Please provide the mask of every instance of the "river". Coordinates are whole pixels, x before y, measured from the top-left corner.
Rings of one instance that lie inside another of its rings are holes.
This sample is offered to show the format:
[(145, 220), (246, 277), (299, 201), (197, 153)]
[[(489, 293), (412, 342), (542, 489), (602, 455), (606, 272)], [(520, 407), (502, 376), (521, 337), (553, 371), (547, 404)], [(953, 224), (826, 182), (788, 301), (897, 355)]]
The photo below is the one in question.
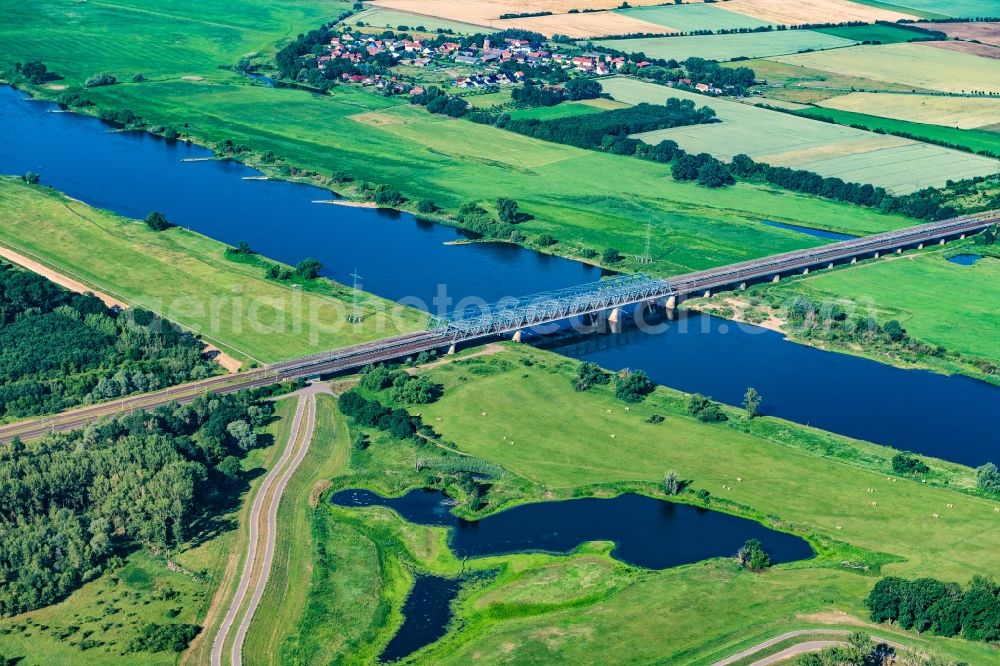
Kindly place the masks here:
[[(409, 302), (436, 312), (469, 298), (490, 301), (595, 281), (602, 273), (595, 267), (506, 244), (486, 243), (450, 244), (467, 238), (461, 231), (398, 212), (312, 202), (333, 199), (331, 192), (307, 185), (253, 179), (260, 173), (233, 161), (211, 159), (208, 149), (137, 132), (121, 132), (93, 118), (58, 111), (55, 104), (27, 100), (26, 94), (0, 85), (0, 119), (6, 133), (0, 147), (0, 173), (20, 174), (30, 170), (41, 174), (42, 182), (90, 204), (136, 219), (159, 209), (173, 222), (232, 245), (244, 240), (264, 255), (292, 264), (311, 256), (325, 264), (325, 275), (350, 285), (354, 271), (360, 275), (362, 288), (385, 298)], [(558, 352), (594, 361), (612, 369), (645, 369), (656, 382), (738, 405), (746, 388), (752, 385), (764, 396), (763, 412), (854, 437), (972, 465), (998, 458), (995, 415), (1000, 413), (1000, 388), (975, 380), (900, 369), (864, 359), (788, 343), (778, 334), (709, 317), (696, 317), (668, 327), (664, 334), (595, 337), (582, 343), (554, 347)]]

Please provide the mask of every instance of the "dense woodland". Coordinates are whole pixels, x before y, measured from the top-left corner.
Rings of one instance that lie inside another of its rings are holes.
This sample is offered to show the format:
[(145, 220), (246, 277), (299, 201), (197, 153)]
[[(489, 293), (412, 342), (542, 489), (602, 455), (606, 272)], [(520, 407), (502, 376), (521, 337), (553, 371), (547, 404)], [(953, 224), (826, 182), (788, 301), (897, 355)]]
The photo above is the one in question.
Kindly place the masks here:
[(203, 346), (197, 339), (151, 313), (139, 309), (120, 311), (110, 310), (97, 297), (72, 293), (38, 275), (0, 262), (0, 420), (27, 417), (60, 411), (76, 405), (104, 401), (133, 393), (154, 390), (185, 381), (209, 376), (215, 371), (214, 364), (202, 356)]
[(875, 622), (892, 622), (907, 630), (926, 631), (948, 637), (960, 635), (968, 640), (981, 641), (1000, 641), (1000, 587), (991, 580), (980, 576), (975, 576), (966, 590), (956, 583), (945, 583), (932, 578), (909, 580), (893, 577), (885, 577), (875, 585), (865, 602)]
[(272, 406), (247, 392), (224, 396), (203, 395), (188, 406), (167, 406), (150, 413), (138, 412), (25, 444), (18, 440), (0, 449), (0, 589), (0, 617), (52, 604), (117, 562), (130, 551), (144, 546), (156, 554), (173, 548), (195, 536), (239, 489), (240, 457), (260, 442), (257, 430), (272, 418)]

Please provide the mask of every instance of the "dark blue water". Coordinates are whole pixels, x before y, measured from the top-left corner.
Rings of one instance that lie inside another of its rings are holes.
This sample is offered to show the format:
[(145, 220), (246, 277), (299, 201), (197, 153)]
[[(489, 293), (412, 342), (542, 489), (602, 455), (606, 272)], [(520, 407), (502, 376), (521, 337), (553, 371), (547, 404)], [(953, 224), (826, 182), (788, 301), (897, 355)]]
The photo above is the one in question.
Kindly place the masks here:
[(807, 542), (796, 536), (772, 530), (756, 522), (722, 513), (628, 493), (612, 499), (579, 499), (521, 505), (473, 522), (456, 517), (441, 502), (447, 497), (438, 491), (416, 490), (398, 498), (386, 498), (367, 490), (349, 490), (335, 493), (330, 501), (340, 506), (357, 507), (378, 505), (390, 507), (411, 523), (451, 527), (449, 544), (458, 557), (476, 557), (530, 551), (568, 553), (585, 542), (599, 540), (615, 542), (612, 557), (635, 566), (650, 569), (663, 569), (715, 557), (733, 556), (748, 538), (758, 538), (776, 563), (810, 558), (813, 553)]
[(849, 240), (857, 237), (852, 235), (797, 225), (788, 224), (765, 219), (761, 219), (760, 222), (766, 225), (793, 231), (825, 239), (834, 240)]
[(978, 260), (982, 259), (982, 255), (972, 254), (960, 254), (948, 258), (947, 260), (960, 265), (969, 266), (974, 265)]
[(677, 321), (660, 323), (661, 333), (649, 334), (627, 329), (620, 335), (591, 336), (551, 347), (559, 353), (595, 363), (612, 370), (643, 369), (654, 382), (689, 392), (700, 392), (726, 403), (739, 405), (748, 386), (756, 388), (763, 396), (762, 412), (838, 433), (973, 466), (1000, 459), (1000, 439), (997, 434), (997, 417), (1000, 413), (1000, 388), (965, 376), (946, 376), (922, 370), (903, 370), (874, 361), (788, 342), (780, 333), (711, 316), (681, 313)]
[[(505, 244), (446, 245), (465, 237), (457, 230), (392, 211), (310, 203), (335, 196), (326, 190), (287, 182), (248, 180), (261, 174), (232, 161), (181, 161), (211, 157), (209, 150), (136, 132), (117, 132), (99, 120), (70, 113), (51, 113), (55, 105), (29, 101), (24, 94), (0, 85), (0, 120), (4, 132), (0, 147), (0, 173), (19, 174), (29, 170), (42, 174), (42, 182), (89, 203), (136, 219), (160, 209), (174, 222), (230, 244), (245, 240), (264, 255), (292, 264), (312, 255), (325, 264), (328, 277), (349, 284), (355, 267), (365, 290), (438, 313), (460, 307), (464, 298), (491, 301), (598, 280), (600, 269)], [(764, 393), (765, 412), (859, 438), (974, 465), (1000, 458), (995, 432), (986, 421), (1000, 410), (1000, 389), (965, 378), (902, 370), (857, 358), (782, 342), (781, 336), (753, 327), (739, 327), (709, 318), (710, 325), (671, 329), (664, 335), (593, 339), (588, 345), (557, 349), (607, 366), (645, 369), (656, 382), (738, 404), (748, 385)]]
[(421, 221), (406, 213), (311, 202), (334, 199), (333, 193), (316, 187), (277, 181), (244, 180), (261, 174), (234, 161), (181, 161), (212, 156), (206, 148), (170, 141), (141, 132), (115, 132), (111, 126), (92, 118), (71, 113), (49, 113), (59, 108), (52, 104), (30, 101), (24, 93), (0, 85), (0, 124), (4, 132), (0, 147), (0, 173), (19, 175), (29, 170), (40, 174), (42, 182), (89, 204), (133, 218), (143, 218), (152, 210), (162, 211), (174, 223), (232, 245), (244, 240), (266, 256), (294, 265), (304, 258), (315, 257), (325, 265), (324, 275), (350, 285), (355, 268), (360, 275), (363, 290), (437, 312), (433, 299), (442, 296), (441, 307), (449, 309), (466, 297), (489, 301), (598, 280), (599, 268), (505, 244), (445, 245), (468, 237), (454, 228)]
[(380, 656), (381, 661), (392, 661), (402, 658), (439, 639), (445, 634), (451, 617), (450, 605), (457, 595), (461, 586), (461, 580), (425, 575), (416, 578), (413, 588), (405, 602), (402, 611), (404, 623), (390, 641)]

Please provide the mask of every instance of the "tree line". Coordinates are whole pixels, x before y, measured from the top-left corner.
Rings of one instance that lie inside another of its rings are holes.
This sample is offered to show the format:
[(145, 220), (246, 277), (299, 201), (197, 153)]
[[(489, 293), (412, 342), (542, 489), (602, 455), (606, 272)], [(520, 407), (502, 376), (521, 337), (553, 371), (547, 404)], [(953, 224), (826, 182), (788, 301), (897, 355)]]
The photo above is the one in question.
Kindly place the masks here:
[(172, 405), (105, 420), (72, 432), (48, 435), (39, 441), (26, 444), (17, 439), (0, 450), (0, 581), (0, 616), (7, 616), (52, 604), (111, 567), (120, 565), (122, 556), (142, 546), (157, 552), (174, 548), (191, 538), (198, 520), (220, 511), (240, 489), (240, 458), (261, 439), (256, 431), (270, 420), (273, 411), (270, 403), (258, 401), (259, 393), (242, 392), (226, 396), (202, 395), (186, 406)]
[(152, 313), (139, 309), (121, 310), (107, 308), (102, 301), (93, 295), (73, 293), (36, 274), (0, 262), (0, 419), (23, 418), (61, 411), (73, 406), (97, 402), (206, 377), (215, 372), (214, 364), (202, 356), (203, 346), (199, 340)]
[(960, 635), (969, 641), (1000, 641), (1000, 586), (990, 579), (975, 575), (966, 590), (956, 583), (947, 583), (931, 578), (908, 580), (896, 577), (886, 577), (877, 582), (865, 601), (873, 621), (897, 623), (901, 628), (922, 633), (928, 631), (937, 635), (949, 637)]

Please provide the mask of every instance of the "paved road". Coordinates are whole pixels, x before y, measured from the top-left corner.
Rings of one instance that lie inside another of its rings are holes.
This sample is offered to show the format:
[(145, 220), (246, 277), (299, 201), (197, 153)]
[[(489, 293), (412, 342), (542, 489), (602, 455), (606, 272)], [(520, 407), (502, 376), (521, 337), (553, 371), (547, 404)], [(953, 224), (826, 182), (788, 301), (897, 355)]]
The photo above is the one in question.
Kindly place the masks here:
[[(848, 637), (854, 631), (835, 629), (804, 629), (785, 633), (760, 643), (712, 664), (712, 666), (727, 666), (745, 659), (785, 641), (793, 638), (820, 635), (828, 636), (832, 635)], [(767, 666), (806, 652), (816, 651), (829, 647), (846, 644), (846, 640), (842, 641), (830, 640), (805, 640), (800, 643), (768, 656), (752, 663), (751, 666)], [(896, 649), (909, 649), (899, 643), (875, 636), (871, 639), (877, 643), (884, 643)]]
[(251, 511), (247, 555), (236, 592), (230, 604), (213, 644), (211, 666), (222, 666), (224, 662), (225, 645), (235, 630), (229, 662), (232, 666), (241, 666), (243, 645), (251, 622), (266, 588), (274, 555), (277, 531), (277, 513), (284, 490), (308, 451), (315, 430), (316, 403), (315, 394), (326, 389), (321, 385), (313, 385), (297, 393), (298, 399), (287, 446), (280, 458), (265, 478), (255, 498)]

